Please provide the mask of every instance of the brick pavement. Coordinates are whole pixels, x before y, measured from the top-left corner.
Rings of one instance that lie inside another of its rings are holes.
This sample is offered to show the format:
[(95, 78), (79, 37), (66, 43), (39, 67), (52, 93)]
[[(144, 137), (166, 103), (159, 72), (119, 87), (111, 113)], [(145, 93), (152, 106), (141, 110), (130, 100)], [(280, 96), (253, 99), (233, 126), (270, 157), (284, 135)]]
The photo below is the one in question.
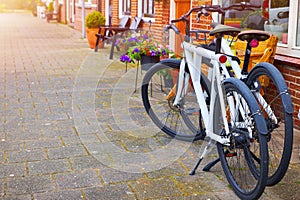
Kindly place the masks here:
[[(135, 68), (124, 73), (125, 67), (116, 61), (107, 60), (109, 48), (101, 49), (96, 53), (89, 49), (86, 40), (81, 39), (80, 33), (64, 25), (55, 23), (47, 23), (43, 20), (33, 17), (28, 13), (12, 13), (8, 14), (0, 14), (0, 71), (1, 90), (0, 163), (0, 198), (5, 199), (237, 199), (224, 178), (220, 166), (216, 166), (211, 172), (199, 172), (194, 176), (188, 176), (189, 171), (197, 159), (199, 143), (190, 144), (172, 140), (161, 133), (156, 134), (156, 129), (145, 116), (138, 92), (133, 94)], [(288, 175), (281, 185), (266, 190), (262, 199), (285, 199), (280, 191), (291, 191), (287, 199), (296, 198), (299, 185), (298, 163), (292, 165)], [(213, 152), (208, 160), (214, 158)]]

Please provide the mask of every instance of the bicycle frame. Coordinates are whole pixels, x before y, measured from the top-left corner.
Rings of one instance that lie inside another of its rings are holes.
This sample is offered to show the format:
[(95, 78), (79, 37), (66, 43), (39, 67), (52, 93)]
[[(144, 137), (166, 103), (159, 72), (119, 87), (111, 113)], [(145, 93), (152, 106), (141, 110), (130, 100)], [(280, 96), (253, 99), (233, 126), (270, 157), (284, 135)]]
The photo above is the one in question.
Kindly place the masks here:
[[(210, 98), (211, 102), (215, 102), (218, 94), (221, 110), (225, 133), (229, 135), (229, 128), (226, 117), (226, 111), (224, 101), (223, 102), (224, 96), (222, 86), (222, 82), (224, 79), (220, 73), (220, 68), (222, 68), (222, 71), (226, 71), (226, 64), (219, 61), (219, 58), (224, 54), (216, 54), (213, 52), (204, 48), (196, 46), (187, 42), (183, 42), (182, 44), (184, 51), (184, 57), (181, 62), (179, 73), (178, 82), (178, 87), (177, 94), (174, 101), (173, 105), (175, 106), (180, 104), (181, 99), (182, 95), (184, 96), (187, 92), (189, 79), (191, 78), (197, 98), (197, 100), (203, 116), (204, 124), (206, 128), (206, 136), (213, 140), (218, 142), (222, 144), (229, 144), (229, 138), (225, 137), (213, 132), (213, 122), (214, 104), (210, 103), (209, 113), (205, 100), (205, 97), (200, 84), (201, 65), (198, 64), (202, 62), (202, 56), (206, 57), (212, 60), (213, 67), (212, 70), (212, 76), (211, 83), (212, 87), (211, 94)], [(247, 122), (244, 110), (240, 104), (238, 108), (242, 115), (246, 122)], [(185, 73), (186, 62), (188, 67), (189, 71), (191, 77)], [(234, 105), (229, 98), (229, 106), (234, 107)], [(250, 137), (252, 137), (252, 132), (249, 128)], [(216, 89), (217, 90), (213, 89), (216, 84)]]
[[(235, 74), (236, 78), (243, 80), (246, 78), (247, 78), (247, 74), (243, 74), (239, 64), (235, 61), (232, 60), (230, 56), (234, 56), (234, 55), (227, 41), (223, 38), (222, 37), (221, 47), (223, 51), (225, 54), (230, 55), (228, 58), (228, 60)], [(259, 92), (256, 92), (254, 93), (260, 105), (267, 105), (267, 106), (263, 108), (270, 118), (276, 123), (278, 122), (278, 121), (274, 113), (268, 104)], [(227, 72), (226, 77), (226, 78), (230, 77), (230, 76)], [(226, 72), (226, 70), (222, 70), (225, 72)]]

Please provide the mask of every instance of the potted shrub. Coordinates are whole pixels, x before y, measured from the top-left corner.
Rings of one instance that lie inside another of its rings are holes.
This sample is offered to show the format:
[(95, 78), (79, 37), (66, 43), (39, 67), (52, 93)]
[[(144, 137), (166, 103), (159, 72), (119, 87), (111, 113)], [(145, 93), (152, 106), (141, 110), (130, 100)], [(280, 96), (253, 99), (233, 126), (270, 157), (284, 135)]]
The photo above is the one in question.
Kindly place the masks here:
[(53, 17), (54, 7), (53, 2), (50, 2), (47, 9), (46, 16), (47, 22), (48, 22), (53, 19)]
[[(105, 18), (100, 11), (93, 11), (87, 15), (85, 20), (86, 28), (86, 35), (91, 49), (93, 49), (95, 48), (96, 40), (97, 39), (96, 35), (98, 32), (100, 26), (105, 24), (106, 19)], [(104, 45), (99, 43), (99, 48), (104, 47), (102, 46)]]

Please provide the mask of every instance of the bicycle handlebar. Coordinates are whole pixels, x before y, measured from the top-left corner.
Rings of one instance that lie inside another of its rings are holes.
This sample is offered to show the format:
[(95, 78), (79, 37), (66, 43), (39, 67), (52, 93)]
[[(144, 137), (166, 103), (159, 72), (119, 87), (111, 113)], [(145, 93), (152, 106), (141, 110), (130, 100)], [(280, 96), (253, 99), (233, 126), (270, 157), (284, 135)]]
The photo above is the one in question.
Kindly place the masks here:
[(249, 4), (251, 3), (246, 2), (243, 2), (239, 3), (233, 4), (227, 7), (222, 7), (219, 5), (204, 5), (192, 8), (185, 14), (178, 18), (171, 21), (170, 25), (166, 26), (166, 29), (173, 29), (177, 35), (178, 34), (180, 33), (179, 29), (172, 23), (176, 23), (182, 21), (186, 23), (186, 35), (190, 36), (189, 35), (189, 27), (190, 23), (189, 16), (194, 12), (198, 12), (197, 17), (199, 20), (202, 14), (203, 15), (207, 16), (209, 15), (208, 12), (216, 12), (222, 15), (221, 22), (223, 25), (224, 21), (224, 16), (226, 11), (229, 10), (236, 10), (240, 11), (245, 10), (254, 10), (254, 8), (260, 8), (260, 6)]
[(178, 34), (180, 33), (180, 30), (173, 24), (168, 24), (170, 25), (166, 25), (164, 28), (164, 32), (166, 32), (166, 30), (170, 29), (174, 30), (175, 33)]

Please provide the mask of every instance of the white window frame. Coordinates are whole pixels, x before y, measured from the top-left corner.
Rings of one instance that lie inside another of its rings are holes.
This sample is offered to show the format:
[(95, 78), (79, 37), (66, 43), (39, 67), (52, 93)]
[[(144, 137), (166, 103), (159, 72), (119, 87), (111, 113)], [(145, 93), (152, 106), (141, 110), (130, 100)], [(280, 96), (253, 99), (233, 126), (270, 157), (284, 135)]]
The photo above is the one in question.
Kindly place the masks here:
[[(97, 6), (97, 5), (92, 3), (92, 0), (87, 0), (85, 3), (85, 8), (96, 8)], [(76, 5), (78, 7), (82, 7), (82, 0), (77, 0)]]
[[(142, 18), (144, 22), (155, 22), (155, 17), (143, 17), (142, 8), (143, 3), (142, 1), (144, 0), (138, 0), (138, 17), (142, 17)], [(155, 0), (154, 2), (154, 16), (155, 14)]]
[[(289, 16), (288, 39), (288, 43), (286, 44), (278, 44), (276, 53), (283, 55), (291, 56), (300, 58), (300, 43), (299, 46), (296, 46), (297, 34), (297, 28), (299, 21), (300, 13), (298, 13), (298, 11), (300, 0), (290, 0)], [(300, 36), (300, 31), (298, 34), (299, 38)]]
[[(123, 1), (125, 0), (119, 0), (119, 18), (122, 18), (124, 16), (122, 8), (123, 6)], [(130, 7), (132, 6), (131, 4)], [(131, 1), (131, 3), (132, 3), (132, 2)]]

